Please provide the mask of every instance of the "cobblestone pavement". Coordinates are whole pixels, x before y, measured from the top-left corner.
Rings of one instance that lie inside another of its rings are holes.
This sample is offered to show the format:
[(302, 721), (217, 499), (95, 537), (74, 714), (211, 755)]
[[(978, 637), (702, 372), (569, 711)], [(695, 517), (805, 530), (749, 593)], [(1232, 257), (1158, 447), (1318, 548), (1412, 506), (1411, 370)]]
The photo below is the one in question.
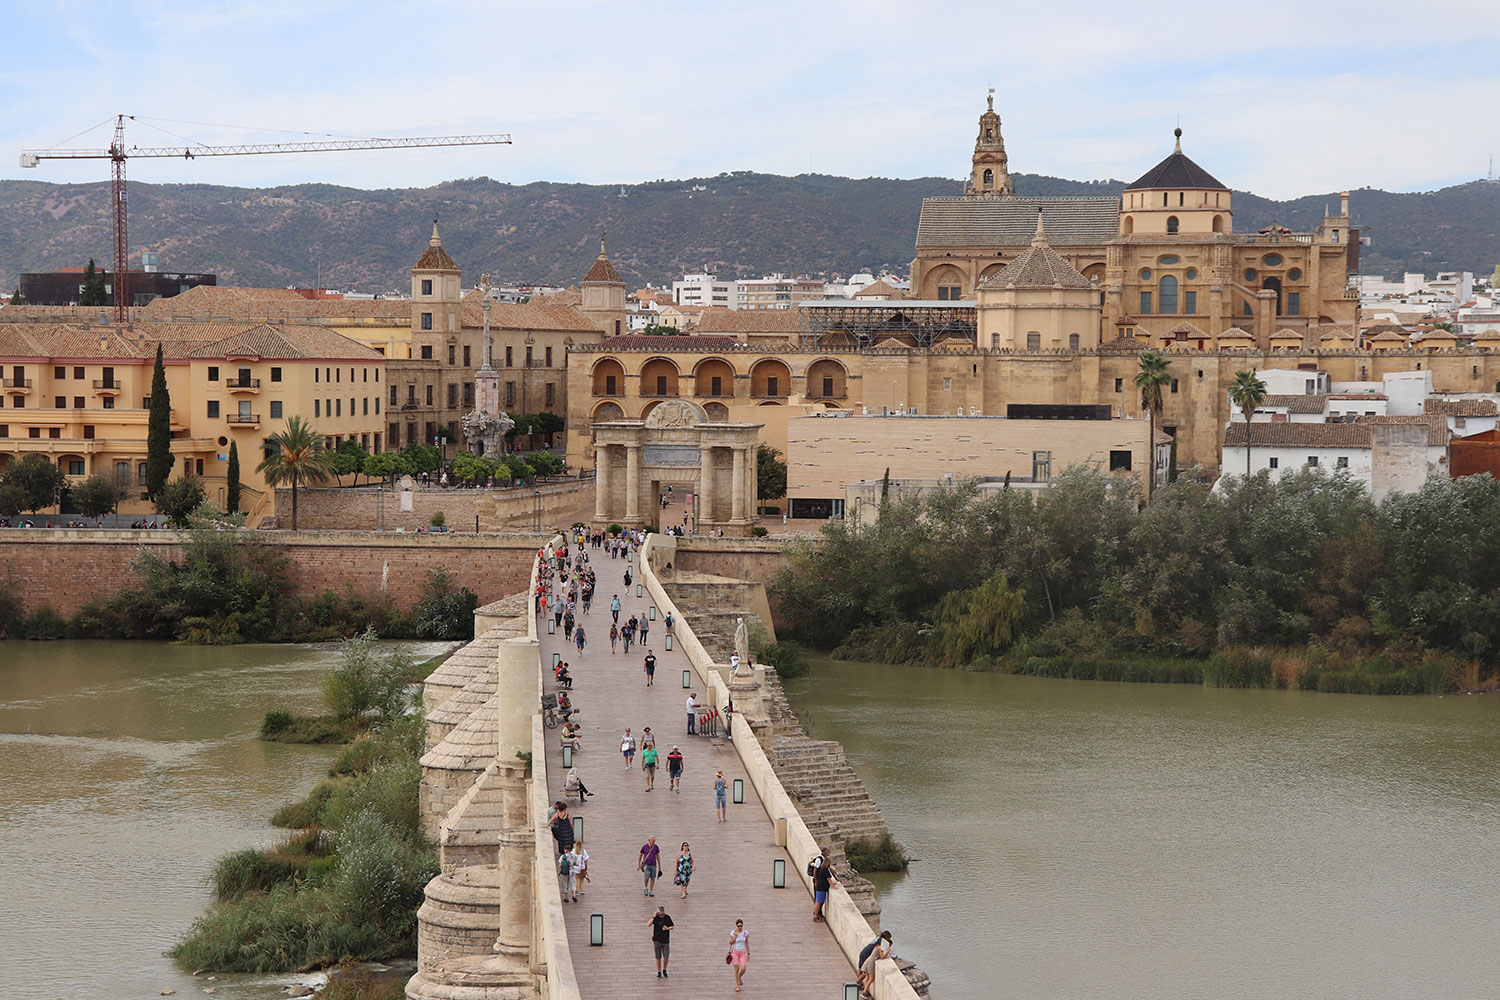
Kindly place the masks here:
[[(558, 631), (548, 636), (544, 620), (538, 630), (544, 664), (551, 664), (554, 651), (570, 664), (573, 704), (580, 710), (584, 746), (573, 761), (591, 795), (586, 804), (570, 804), (570, 812), (583, 818), (583, 842), (590, 855), (588, 881), (578, 902), (564, 905), (573, 962), (584, 1000), (648, 997), (693, 998), (734, 993), (733, 974), (724, 960), (735, 919), (743, 919), (750, 934), (750, 958), (743, 993), (770, 998), (838, 998), (855, 974), (825, 926), (811, 922), (811, 899), (795, 876), (786, 852), (774, 844), (772, 825), (732, 746), (720, 737), (687, 736), (683, 673), (689, 663), (679, 650), (666, 652), (660, 614), (650, 629), (647, 646), (658, 656), (654, 687), (645, 687), (644, 648), (610, 652), (611, 596), (620, 594), (622, 621), (647, 614), (650, 598), (635, 598), (635, 565), (628, 593), (621, 581), (627, 562), (590, 547), (587, 552), (598, 579), (591, 614), (579, 616), (588, 637), (583, 655)], [(638, 755), (628, 770), (618, 747), (626, 725), (639, 737), (649, 725), (662, 758), (653, 790), (647, 793)], [(674, 919), (668, 979), (656, 979), (649, 921), (658, 904)], [(639, 849), (652, 834), (657, 837), (663, 871), (653, 898), (645, 896), (637, 863)], [(550, 799), (557, 800), (565, 775), (557, 731), (548, 731)], [(682, 842), (690, 842), (695, 865), (686, 900), (671, 879)], [(713, 786), (716, 770), (722, 768), (731, 789), (727, 823), (717, 823)], [(664, 759), (675, 742), (685, 758), (680, 793), (670, 791)], [(590, 913), (605, 915), (605, 945), (590, 947)], [(786, 859), (788, 889), (772, 889), (772, 860)], [(744, 779), (744, 804), (733, 804), (733, 779)]]

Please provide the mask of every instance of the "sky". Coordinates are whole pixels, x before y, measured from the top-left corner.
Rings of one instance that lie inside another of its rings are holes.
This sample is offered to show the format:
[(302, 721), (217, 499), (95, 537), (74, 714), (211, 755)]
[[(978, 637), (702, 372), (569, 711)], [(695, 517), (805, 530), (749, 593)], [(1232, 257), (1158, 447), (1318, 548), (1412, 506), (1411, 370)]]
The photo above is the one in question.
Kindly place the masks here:
[(109, 177), (104, 160), (46, 161), (33, 170), (17, 165), (21, 150), (107, 147), (114, 115), (128, 113), (127, 146), (306, 141), (315, 138), (510, 133), (511, 146), (132, 161), (132, 181), (254, 186), (324, 183), (363, 188), (418, 187), (478, 175), (518, 184), (539, 180), (608, 184), (714, 175), (726, 170), (892, 177), (964, 177), (987, 89), (993, 86), (1012, 171), (1073, 178), (1133, 180), (1171, 151), (1172, 129), (1181, 121), (1184, 151), (1228, 186), (1279, 199), (1349, 189), (1430, 190), (1483, 177), (1500, 141), (1493, 124), (1500, 87), (1500, 20), (1496, 0), (1447, 0), (1437, 5), (1335, 0), (1243, 4), (1117, 3), (768, 3), (421, 3), (260, 0), (57, 2), (7, 3), (7, 57), (0, 65), (0, 177), (83, 183)]

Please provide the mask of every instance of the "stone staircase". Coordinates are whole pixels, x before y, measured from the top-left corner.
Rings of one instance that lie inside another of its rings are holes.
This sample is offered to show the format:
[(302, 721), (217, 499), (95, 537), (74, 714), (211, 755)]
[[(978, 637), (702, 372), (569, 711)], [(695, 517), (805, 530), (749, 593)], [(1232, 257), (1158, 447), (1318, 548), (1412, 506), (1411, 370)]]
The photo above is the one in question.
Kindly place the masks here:
[(889, 835), (888, 828), (860, 778), (847, 761), (842, 747), (838, 743), (814, 740), (798, 732), (778, 734), (774, 737), (770, 757), (782, 784), (796, 800), (804, 816), (813, 813), (828, 826), (841, 845), (851, 840), (864, 838), (879, 840)]

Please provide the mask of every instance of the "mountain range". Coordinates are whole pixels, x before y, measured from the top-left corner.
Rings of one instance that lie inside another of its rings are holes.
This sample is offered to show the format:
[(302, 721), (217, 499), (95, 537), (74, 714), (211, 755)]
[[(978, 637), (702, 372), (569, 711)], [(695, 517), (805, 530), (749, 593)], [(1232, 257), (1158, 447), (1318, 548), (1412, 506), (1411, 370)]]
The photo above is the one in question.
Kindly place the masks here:
[[(536, 182), (517, 186), (479, 176), (418, 189), (365, 190), (318, 184), (257, 188), (132, 182), (130, 189), (130, 247), (159, 253), (162, 271), (214, 271), (222, 285), (320, 287), (380, 293), (409, 290), (409, 269), (428, 243), (433, 217), (438, 218), (445, 247), (473, 283), (484, 270), (502, 282), (569, 284), (581, 279), (597, 253), (600, 234), (607, 231), (609, 257), (632, 288), (707, 269), (724, 277), (758, 277), (772, 272), (827, 277), (867, 270), (908, 271), (922, 197), (958, 195), (962, 182), (946, 178), (856, 179), (813, 174), (782, 176), (742, 171), (711, 177), (617, 185)], [(1371, 189), (1352, 192), (1351, 215), (1370, 243), (1362, 248), (1361, 273), (1395, 276), (1404, 271), (1468, 270), (1487, 275), (1500, 260), (1500, 184), (1478, 181), (1430, 192), (1394, 193)], [(108, 185), (0, 180), (0, 288), (15, 288), (20, 273), (112, 260)], [(1274, 221), (1297, 230), (1311, 230), (1339, 200), (1336, 191), (1278, 202), (1235, 191), (1235, 230), (1251, 232)], [(1084, 182), (1020, 173), (1014, 177), (1021, 196), (1118, 196), (1126, 185), (1117, 180)]]

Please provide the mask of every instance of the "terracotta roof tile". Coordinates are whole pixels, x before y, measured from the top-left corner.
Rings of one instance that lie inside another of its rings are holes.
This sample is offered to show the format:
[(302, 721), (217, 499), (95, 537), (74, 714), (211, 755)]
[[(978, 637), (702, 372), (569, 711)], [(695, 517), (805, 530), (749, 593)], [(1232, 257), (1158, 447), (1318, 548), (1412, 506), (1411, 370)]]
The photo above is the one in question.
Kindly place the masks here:
[(781, 336), (800, 332), (800, 310), (745, 310), (709, 309), (700, 318), (696, 328), (699, 334), (718, 333), (740, 335), (760, 334)]
[(731, 336), (702, 336), (698, 335), (668, 336), (625, 335), (606, 338), (598, 345), (601, 350), (631, 349), (647, 349), (673, 353), (703, 351), (709, 352), (733, 348), (738, 342)]
[(1370, 416), (1359, 417), (1358, 424), (1372, 425), (1376, 424), (1389, 425), (1425, 425), (1429, 432), (1429, 446), (1442, 446), (1447, 444), (1452, 435), (1447, 426), (1447, 418), (1441, 414), (1425, 414)]
[(1283, 422), (1269, 423), (1236, 421), (1229, 424), (1225, 432), (1224, 447), (1245, 447), (1247, 432), (1252, 447), (1324, 448), (1371, 448), (1372, 429), (1364, 423), (1305, 423)]
[(1424, 413), (1458, 417), (1475, 417), (1500, 415), (1500, 408), (1493, 399), (1469, 398), (1448, 399), (1432, 397), (1424, 399)]
[(1118, 198), (929, 198), (923, 200), (916, 243), (918, 249), (934, 247), (1025, 247), (1033, 237), (1038, 208), (1045, 213), (1049, 240), (1056, 246), (1092, 246), (1101, 244), (1118, 237), (1120, 202)]
[(1320, 394), (1271, 394), (1266, 396), (1262, 406), (1278, 408), (1286, 408), (1290, 413), (1305, 414), (1317, 414), (1325, 412), (1327, 396)]
[[(600, 329), (574, 307), (564, 305), (538, 304), (532, 301), (524, 304), (492, 302), (490, 313), (490, 330), (542, 330), (587, 333), (601, 333)], [(464, 295), (462, 302), (462, 325), (466, 328), (480, 329), (483, 324), (483, 304), (480, 290), (474, 289)]]

